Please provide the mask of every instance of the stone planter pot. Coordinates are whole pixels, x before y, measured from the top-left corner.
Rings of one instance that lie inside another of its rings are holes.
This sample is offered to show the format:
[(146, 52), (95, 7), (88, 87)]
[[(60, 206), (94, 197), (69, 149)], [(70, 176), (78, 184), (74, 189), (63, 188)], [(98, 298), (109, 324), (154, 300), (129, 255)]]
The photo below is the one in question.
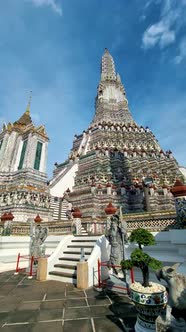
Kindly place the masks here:
[(135, 332), (151, 332), (156, 331), (155, 323), (156, 319), (162, 312), (165, 308), (167, 303), (167, 293), (165, 287), (161, 285), (150, 282), (151, 287), (144, 287), (139, 283), (134, 283), (130, 285), (130, 296), (135, 305), (136, 309), (138, 313), (137, 317), (137, 321), (135, 325)]

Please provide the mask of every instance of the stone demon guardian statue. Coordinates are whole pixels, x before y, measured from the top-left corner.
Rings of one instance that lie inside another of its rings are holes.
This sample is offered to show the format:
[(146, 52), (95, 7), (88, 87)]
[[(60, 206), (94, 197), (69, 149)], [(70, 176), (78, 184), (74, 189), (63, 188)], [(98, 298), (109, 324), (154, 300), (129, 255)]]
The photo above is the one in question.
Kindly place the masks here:
[(37, 257), (41, 257), (45, 255), (45, 247), (43, 244), (46, 239), (48, 235), (48, 228), (40, 225), (38, 225), (35, 227), (35, 231), (31, 238), (30, 253), (32, 256)]
[(163, 320), (161, 316), (157, 318), (164, 329), (157, 331), (175, 331), (175, 332), (179, 331), (186, 332), (186, 276), (180, 273), (177, 273), (176, 270), (180, 264), (179, 263), (172, 266), (166, 266), (157, 271), (156, 270), (156, 275), (159, 280), (163, 279), (167, 283), (168, 289), (168, 303), (166, 315), (166, 319)]
[(107, 232), (106, 234), (106, 238), (107, 238), (110, 244), (111, 248), (110, 255), (109, 264), (113, 265), (111, 271), (115, 276), (119, 277), (123, 277), (123, 272), (121, 267), (119, 266), (123, 258), (124, 260), (124, 244), (127, 240), (127, 237), (126, 230), (122, 224), (120, 219), (118, 215), (113, 215), (111, 218), (111, 222), (110, 227)]

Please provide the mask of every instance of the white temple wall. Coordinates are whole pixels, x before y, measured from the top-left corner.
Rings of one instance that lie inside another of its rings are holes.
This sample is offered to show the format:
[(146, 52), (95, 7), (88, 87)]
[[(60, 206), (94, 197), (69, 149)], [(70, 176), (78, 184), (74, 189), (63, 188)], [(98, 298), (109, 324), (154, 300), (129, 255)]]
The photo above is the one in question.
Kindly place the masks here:
[(48, 142), (44, 142), (42, 147), (42, 151), (40, 165), (40, 172), (46, 173), (46, 166), (47, 158), (48, 146)]
[(13, 131), (9, 136), (8, 139), (6, 146), (6, 147), (3, 152), (2, 157), (1, 171), (5, 172), (9, 172), (11, 168), (12, 161), (14, 154), (14, 150), (16, 142), (18, 135), (18, 133)]
[[(4, 271), (13, 270), (16, 268), (16, 261), (18, 253), (22, 255), (27, 255), (29, 252), (30, 237), (28, 236), (0, 236), (0, 272)], [(65, 236), (59, 236), (49, 235), (45, 241), (46, 249), (46, 253), (47, 255), (51, 255), (54, 251), (59, 243)], [(22, 260), (20, 260), (20, 265), (24, 266), (24, 267), (28, 265), (28, 261), (24, 262), (24, 264), (23, 265)]]
[(69, 188), (71, 190), (74, 185), (75, 175), (78, 169), (78, 163), (74, 164), (60, 180), (51, 188), (50, 189), (50, 193), (52, 196), (59, 197), (63, 196), (64, 192)]
[(0, 167), (4, 166), (3, 165), (4, 159), (4, 154), (8, 143), (9, 135), (7, 132), (4, 136), (3, 138), (2, 136), (3, 141), (0, 151)]
[(37, 144), (37, 137), (36, 135), (32, 135), (32, 133), (31, 132), (28, 136), (28, 140), (27, 147), (25, 155), (24, 163), (23, 164), (23, 168), (34, 168), (35, 156)]
[(21, 153), (22, 148), (23, 144), (22, 138), (20, 135), (17, 139), (15, 149), (14, 157), (12, 161), (11, 171), (17, 171), (18, 169)]

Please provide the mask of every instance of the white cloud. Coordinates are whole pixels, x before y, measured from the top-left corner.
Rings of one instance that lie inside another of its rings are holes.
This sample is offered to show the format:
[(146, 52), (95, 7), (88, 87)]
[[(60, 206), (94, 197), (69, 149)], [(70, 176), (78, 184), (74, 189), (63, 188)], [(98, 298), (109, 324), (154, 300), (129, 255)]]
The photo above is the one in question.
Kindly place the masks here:
[(142, 41), (142, 47), (146, 49), (153, 48), (157, 44), (161, 49), (175, 42), (177, 33), (180, 29), (185, 23), (186, 13), (186, 0), (179, 0), (179, 2), (176, 0), (165, 0), (161, 2), (161, 9), (160, 20), (147, 28), (143, 34)]
[(183, 38), (180, 43), (179, 48), (179, 55), (177, 55), (174, 59), (175, 64), (180, 64), (185, 58), (186, 60), (186, 38)]
[(170, 30), (169, 31), (169, 27), (165, 22), (161, 21), (156, 24), (150, 26), (145, 32), (142, 40), (144, 48), (150, 48), (154, 46), (159, 43), (159, 44), (162, 48), (174, 42), (175, 38), (175, 32)]
[(38, 7), (43, 6), (47, 6), (51, 7), (51, 9), (61, 16), (62, 14), (62, 9), (60, 5), (55, 1), (57, 0), (26, 0), (32, 2), (34, 5)]

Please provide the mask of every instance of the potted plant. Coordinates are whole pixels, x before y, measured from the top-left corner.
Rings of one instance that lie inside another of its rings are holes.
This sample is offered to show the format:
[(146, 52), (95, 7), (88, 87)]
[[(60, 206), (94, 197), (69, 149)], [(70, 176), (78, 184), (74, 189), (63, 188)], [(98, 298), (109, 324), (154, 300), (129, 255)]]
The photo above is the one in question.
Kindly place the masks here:
[(135, 282), (130, 285), (130, 296), (133, 302), (135, 303), (138, 314), (135, 329), (138, 332), (152, 331), (156, 331), (155, 326), (155, 321), (157, 317), (165, 307), (167, 302), (167, 296), (165, 287), (157, 283), (151, 282), (149, 280), (149, 271), (151, 268), (154, 272), (161, 267), (162, 263), (149, 255), (143, 251), (143, 246), (151, 245), (155, 245), (155, 240), (152, 234), (148, 230), (142, 229), (137, 229), (131, 232), (129, 239), (130, 242), (135, 242), (138, 244), (138, 248), (134, 249), (129, 260), (122, 260), (121, 265), (123, 270), (130, 269), (133, 267), (137, 267), (141, 270), (143, 278), (143, 283)]

